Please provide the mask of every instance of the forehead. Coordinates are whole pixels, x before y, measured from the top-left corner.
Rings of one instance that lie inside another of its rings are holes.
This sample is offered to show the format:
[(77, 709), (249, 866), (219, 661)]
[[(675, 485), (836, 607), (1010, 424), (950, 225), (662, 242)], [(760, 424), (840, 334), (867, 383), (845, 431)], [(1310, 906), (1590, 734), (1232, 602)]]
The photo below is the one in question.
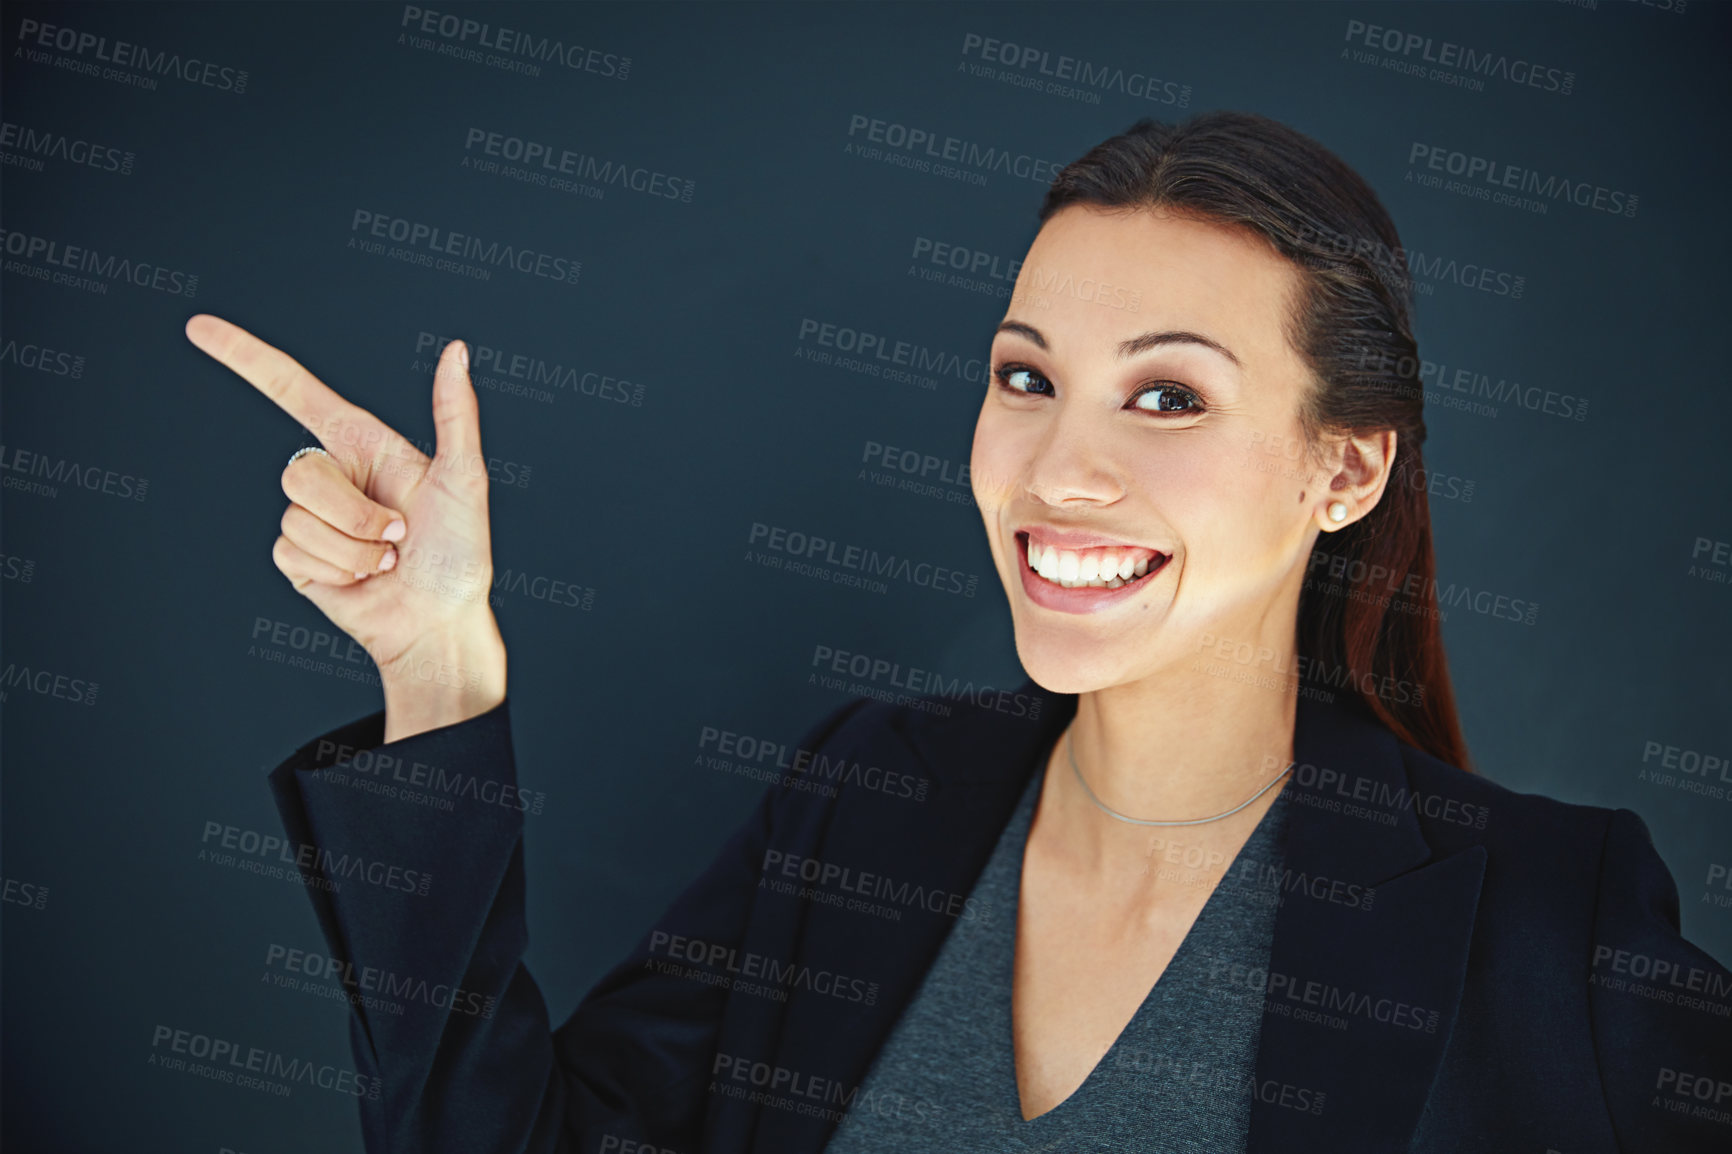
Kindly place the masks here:
[(1052, 216), (1041, 229), (1026, 255), (1006, 318), (1032, 324), (1046, 335), (1054, 355), (1099, 353), (1105, 347), (1152, 329), (1200, 332), (1231, 348), (1246, 363), (1282, 359), (1291, 355), (1284, 324), (1301, 276), (1295, 266), (1251, 230), (1156, 210), (1107, 210), (1073, 204)]

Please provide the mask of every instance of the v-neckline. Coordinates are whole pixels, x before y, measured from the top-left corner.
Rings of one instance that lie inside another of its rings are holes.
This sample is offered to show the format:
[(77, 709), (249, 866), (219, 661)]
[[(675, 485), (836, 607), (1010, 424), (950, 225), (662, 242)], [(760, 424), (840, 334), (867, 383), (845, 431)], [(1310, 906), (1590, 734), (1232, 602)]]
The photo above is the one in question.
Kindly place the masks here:
[(1182, 958), (1188, 962), (1198, 927), (1210, 910), (1248, 846), (1255, 842), (1273, 813), (1283, 804), (1286, 791), (1283, 787), (1265, 809), (1189, 925), (1171, 957), (1103, 1053), (1069, 1094), (1039, 1115), (1024, 1117), (1015, 1041), (1015, 960), (1020, 931), (1021, 887), (1027, 842), (1047, 771), (1045, 764), (1038, 768), (1012, 816), (1010, 828), (1020, 827), (1014, 840), (1014, 872), (1009, 912), (1011, 961), (1004, 1025), (1008, 1035), (1012, 1098), (1015, 1103), (1015, 1127), (1034, 1127), (1069, 1107), (1099, 1082), (1099, 1073), (1120, 1050), (1126, 1034), (1144, 1014), (1163, 980), (1179, 966)]

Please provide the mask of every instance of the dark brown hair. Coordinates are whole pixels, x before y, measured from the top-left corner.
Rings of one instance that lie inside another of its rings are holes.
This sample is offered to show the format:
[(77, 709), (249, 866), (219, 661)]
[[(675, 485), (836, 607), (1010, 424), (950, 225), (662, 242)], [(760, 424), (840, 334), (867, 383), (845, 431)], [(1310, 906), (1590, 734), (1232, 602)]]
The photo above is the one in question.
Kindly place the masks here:
[(1438, 624), (1435, 567), (1422, 447), (1426, 434), (1412, 325), (1413, 297), (1403, 248), (1393, 222), (1366, 181), (1320, 143), (1286, 125), (1256, 114), (1218, 110), (1173, 125), (1145, 118), (1059, 171), (1039, 211), (1042, 223), (1071, 204), (1124, 210), (1158, 208), (1251, 230), (1300, 268), (1302, 288), (1287, 326), (1290, 341), (1312, 373), (1299, 415), (1305, 441), (1315, 452), (1323, 432), (1362, 434), (1393, 428), (1398, 438), (1390, 479), (1377, 505), (1358, 521), (1318, 537), (1300, 600), (1297, 628), (1302, 679), (1341, 688), (1401, 739), (1459, 768), (1470, 769)]

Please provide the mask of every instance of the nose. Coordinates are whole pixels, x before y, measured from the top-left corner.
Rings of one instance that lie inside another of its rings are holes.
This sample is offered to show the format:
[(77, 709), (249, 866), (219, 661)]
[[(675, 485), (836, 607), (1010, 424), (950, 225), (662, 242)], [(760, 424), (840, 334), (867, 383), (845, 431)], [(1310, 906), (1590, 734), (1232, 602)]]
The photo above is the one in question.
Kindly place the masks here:
[(1023, 490), (1036, 500), (1051, 506), (1083, 506), (1111, 503), (1124, 495), (1126, 489), (1106, 447), (1110, 442), (1110, 431), (1090, 421), (1084, 412), (1066, 412), (1062, 402), (1043, 431), (1025, 465), (1021, 482)]

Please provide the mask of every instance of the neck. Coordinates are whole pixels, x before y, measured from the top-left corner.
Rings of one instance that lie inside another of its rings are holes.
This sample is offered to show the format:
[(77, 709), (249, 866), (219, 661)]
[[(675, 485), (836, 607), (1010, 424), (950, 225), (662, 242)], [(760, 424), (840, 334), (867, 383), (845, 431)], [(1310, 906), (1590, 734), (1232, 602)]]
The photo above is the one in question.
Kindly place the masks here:
[[(1204, 660), (1172, 666), (1137, 681), (1081, 693), (1067, 733), (1082, 776), (1101, 803), (1126, 816), (1148, 820), (1179, 821), (1212, 816), (1239, 805), (1278, 775), (1293, 760), (1293, 737), (1297, 708), (1296, 677), (1259, 671), (1251, 683), (1203, 672), (1219, 664)], [(1098, 863), (1129, 853), (1141, 854), (1150, 836), (1162, 834), (1161, 827), (1138, 827), (1103, 814), (1076, 780), (1062, 734), (1048, 760), (1042, 819), (1049, 822), (1048, 831)], [(1248, 834), (1285, 786), (1285, 779), (1244, 809), (1217, 822), (1166, 830), (1177, 837), (1238, 839)], [(1290, 660), (1273, 668), (1292, 670)]]

